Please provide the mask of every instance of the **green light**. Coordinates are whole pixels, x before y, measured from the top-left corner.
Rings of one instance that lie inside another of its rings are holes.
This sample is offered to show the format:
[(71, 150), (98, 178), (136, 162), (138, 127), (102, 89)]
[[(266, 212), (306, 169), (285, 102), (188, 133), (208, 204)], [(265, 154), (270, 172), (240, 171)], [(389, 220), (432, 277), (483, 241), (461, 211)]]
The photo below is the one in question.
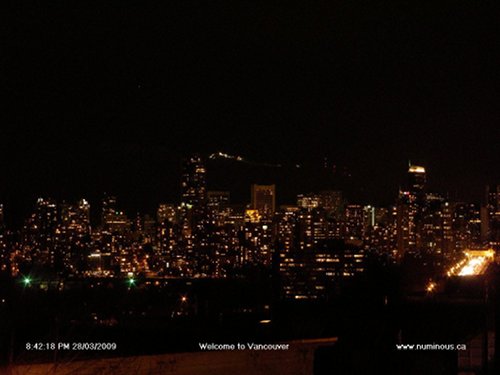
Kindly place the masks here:
[(128, 282), (130, 286), (135, 285), (135, 279), (131, 278), (128, 280)]
[(31, 283), (31, 279), (28, 277), (24, 277), (23, 282), (25, 286), (29, 286)]

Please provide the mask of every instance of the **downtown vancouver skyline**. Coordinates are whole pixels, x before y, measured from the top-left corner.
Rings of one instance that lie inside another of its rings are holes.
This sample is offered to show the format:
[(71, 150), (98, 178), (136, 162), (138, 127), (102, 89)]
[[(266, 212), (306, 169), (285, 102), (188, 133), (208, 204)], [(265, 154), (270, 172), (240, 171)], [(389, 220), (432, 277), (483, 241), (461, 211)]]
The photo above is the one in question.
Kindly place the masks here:
[[(440, 184), (432, 180), (438, 176), (431, 171), (435, 166), (409, 160), (400, 160), (395, 171), (368, 171), (364, 168), (355, 170), (349, 165), (340, 163), (325, 156), (311, 162), (256, 158), (238, 154), (230, 154), (223, 151), (204, 153), (193, 153), (203, 158), (208, 170), (206, 177), (207, 190), (230, 192), (232, 203), (243, 205), (250, 204), (252, 184), (276, 184), (276, 206), (296, 204), (298, 195), (328, 190), (341, 191), (346, 199), (359, 204), (386, 207), (394, 204), (399, 190), (404, 189), (407, 183), (407, 167), (412, 164), (425, 165), (427, 177), (426, 190), (438, 192), (449, 200), (484, 204), (488, 186), (495, 186), (497, 180), (490, 179), (483, 185), (476, 184), (472, 191), (464, 191), (462, 186), (453, 186), (447, 183), (443, 189)], [(47, 181), (41, 180), (42, 187), (37, 189), (29, 184), (15, 192), (10, 191), (8, 184), (4, 185), (0, 202), (3, 206), (3, 221), (9, 228), (18, 229), (23, 225), (26, 216), (30, 214), (37, 199), (42, 198), (49, 198), (61, 203), (72, 202), (84, 199), (92, 203), (89, 217), (94, 225), (100, 222), (100, 207), (103, 197), (108, 194), (119, 198), (120, 208), (130, 215), (141, 214), (155, 215), (159, 204), (166, 202), (177, 205), (182, 203), (182, 189), (180, 181), (185, 156), (171, 163), (172, 168), (165, 174), (171, 175), (175, 172), (176, 176), (166, 182), (161, 176), (162, 169), (157, 171), (157, 180), (147, 180), (145, 175), (140, 173), (135, 175), (131, 172), (108, 171), (108, 175), (93, 183), (88, 181), (71, 191), (68, 182), (72, 177), (54, 176), (54, 172), (48, 174)], [(393, 180), (380, 182), (373, 175), (387, 173), (394, 176)], [(49, 188), (55, 178), (63, 178), (66, 182)], [(136, 160), (146, 165), (145, 160)], [(467, 171), (458, 171), (461, 176)], [(130, 165), (122, 165), (125, 169)]]
[[(38, 274), (44, 277), (82, 278), (95, 277), (189, 277), (232, 278), (247, 268), (278, 269), (283, 282), (281, 292), (284, 298), (327, 298), (336, 289), (331, 286), (363, 273), (368, 263), (375, 262), (387, 267), (405, 262), (416, 262), (412, 270), (419, 270), (418, 288), (426, 288), (426, 278), (444, 274), (463, 259), (463, 251), (497, 249), (499, 245), (500, 190), (497, 185), (488, 186), (481, 203), (450, 199), (448, 195), (428, 189), (427, 168), (410, 163), (406, 168), (406, 183), (400, 184), (392, 204), (383, 206), (351, 200), (344, 190), (332, 189), (299, 192), (293, 202), (279, 203), (279, 185), (272, 182), (265, 184), (259, 181), (248, 186), (248, 199), (242, 202), (233, 200), (231, 190), (211, 189), (207, 183), (210, 172), (206, 162), (217, 159), (230, 160), (253, 165), (258, 163), (241, 157), (218, 152), (205, 158), (197, 153), (183, 159), (179, 179), (180, 193), (176, 202), (159, 202), (154, 213), (126, 212), (116, 194), (105, 193), (98, 204), (82, 198), (72, 201), (59, 201), (50, 197), (39, 197), (20, 229), (11, 229), (4, 224), (5, 214), (1, 205), (1, 267), (4, 274), (17, 277)], [(98, 215), (91, 216), (91, 206), (97, 205)], [(296, 273), (305, 265), (307, 274)], [(295, 170), (304, 167), (296, 164)]]
[[(91, 374), (94, 360), (109, 356), (111, 372), (143, 355), (166, 355), (145, 371), (181, 370), (181, 357), (199, 373), (198, 358), (207, 358), (206, 373), (248, 373), (268, 364), (266, 357), (249, 352), (200, 352), (199, 342), (221, 344), (243, 342), (262, 344), (291, 343), (289, 353), (268, 352), (279, 374), (308, 367), (310, 374), (423, 373), (500, 373), (500, 73), (500, 25), (494, 3), (445, 1), (441, 2), (292, 1), (277, 3), (182, 1), (135, 2), (111, 0), (104, 2), (26, 1), (9, 5), (2, 23), (5, 38), (0, 39), (0, 90), (3, 94), (0, 126), (0, 374), (45, 361), (50, 370), (64, 372), (77, 362)], [(118, 350), (104, 352), (60, 351), (56, 343), (104, 342)], [(411, 350), (414, 344), (428, 349), (430, 344), (465, 350)], [(226, 366), (230, 363), (245, 365), (245, 371)]]

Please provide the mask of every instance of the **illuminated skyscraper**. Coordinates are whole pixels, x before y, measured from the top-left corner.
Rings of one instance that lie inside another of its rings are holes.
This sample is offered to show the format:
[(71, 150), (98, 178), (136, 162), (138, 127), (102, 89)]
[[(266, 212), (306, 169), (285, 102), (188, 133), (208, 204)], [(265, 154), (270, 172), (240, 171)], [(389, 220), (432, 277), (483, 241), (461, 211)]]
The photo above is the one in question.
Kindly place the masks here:
[(500, 185), (486, 186), (486, 195), (485, 204), (482, 210), (481, 220), (482, 222), (482, 236), (484, 240), (489, 242), (495, 249), (500, 249)]
[(102, 201), (101, 214), (101, 224), (103, 228), (105, 228), (110, 217), (111, 216), (115, 214), (116, 210), (116, 197), (105, 193)]
[(345, 211), (345, 216), (344, 237), (351, 240), (354, 239), (360, 240), (363, 237), (365, 216), (364, 207), (360, 205), (347, 205)]
[(206, 185), (206, 169), (202, 158), (198, 155), (194, 155), (183, 160), (182, 168), (181, 187), (181, 202), (185, 205), (192, 206), (198, 208), (202, 206), (206, 203), (207, 196)]
[(5, 227), (4, 216), (4, 208), (3, 204), (0, 204), (0, 229), (3, 229)]
[(174, 223), (176, 220), (177, 214), (175, 206), (172, 204), (160, 204), (157, 210), (157, 220), (159, 224), (163, 223), (167, 221)]
[(323, 208), (327, 212), (329, 217), (339, 220), (343, 216), (345, 203), (343, 196), (341, 191), (326, 190), (319, 193), (319, 207)]
[(76, 205), (72, 205), (64, 203), (60, 205), (61, 215), (61, 223), (66, 226), (85, 226), (87, 227), (90, 223), (90, 205), (86, 199), (80, 199)]
[(275, 210), (275, 185), (263, 185), (253, 184), (251, 188), (251, 205), (253, 210), (258, 210), (261, 215), (266, 215), (268, 216), (274, 214)]
[(23, 242), (26, 258), (32, 260), (34, 264), (44, 267), (54, 267), (56, 259), (55, 246), (55, 232), (57, 224), (57, 205), (55, 201), (50, 199), (39, 198), (36, 203), (35, 210), (28, 219), (23, 229)]
[(408, 173), (409, 191), (415, 193), (423, 191), (425, 189), (426, 179), (426, 171), (424, 167), (420, 166), (413, 165), (409, 165)]
[(230, 191), (208, 191), (207, 198), (207, 213), (208, 219), (210, 223), (215, 225), (222, 226), (230, 211), (229, 207), (230, 201)]
[(292, 206), (281, 208), (277, 215), (277, 237), (280, 254), (284, 254), (292, 250), (296, 244), (295, 243), (297, 220), (297, 211), (300, 209), (297, 207)]
[(408, 189), (404, 191), (400, 189), (397, 205), (397, 239), (399, 256), (401, 257), (406, 251), (416, 251), (418, 227), (420, 223), (425, 200), (426, 171), (424, 167), (409, 164), (408, 173)]
[(156, 249), (156, 256), (154, 260), (155, 264), (154, 268), (162, 274), (165, 274), (170, 271), (174, 273), (179, 267), (178, 260), (182, 263), (184, 254), (180, 251), (179, 246), (181, 227), (179, 224), (177, 208), (172, 204), (160, 204), (157, 211), (157, 223), (158, 221), (157, 233), (158, 245)]
[(90, 240), (90, 206), (87, 200), (81, 199), (75, 204), (62, 203), (60, 206), (60, 219), (56, 231), (56, 245), (58, 261), (62, 263), (61, 268), (73, 274), (83, 272), (86, 267), (86, 262), (89, 250)]
[(482, 231), (481, 209), (476, 204), (466, 203), (456, 203), (453, 211), (452, 230), (454, 243), (453, 246), (456, 251), (462, 251), (466, 249), (470, 249), (476, 247), (482, 243), (482, 236), (481, 229)]
[(116, 197), (105, 194), (102, 203), (102, 212), (101, 216), (102, 224), (102, 229), (108, 232), (113, 233), (124, 233), (131, 228), (131, 223), (124, 212), (118, 210), (116, 204), (117, 200)]
[(184, 258), (187, 265), (187, 274), (191, 273), (195, 275), (209, 275), (213, 270), (211, 262), (213, 250), (209, 245), (209, 221), (207, 215), (207, 200), (206, 177), (206, 170), (204, 162), (201, 156), (195, 154), (183, 160), (181, 182), (181, 206), (180, 215), (182, 239), (182, 247), (185, 252)]
[(0, 204), (0, 274), (6, 274), (10, 272), (9, 265), (9, 253), (7, 245), (6, 232), (4, 222), (4, 211), (3, 204)]

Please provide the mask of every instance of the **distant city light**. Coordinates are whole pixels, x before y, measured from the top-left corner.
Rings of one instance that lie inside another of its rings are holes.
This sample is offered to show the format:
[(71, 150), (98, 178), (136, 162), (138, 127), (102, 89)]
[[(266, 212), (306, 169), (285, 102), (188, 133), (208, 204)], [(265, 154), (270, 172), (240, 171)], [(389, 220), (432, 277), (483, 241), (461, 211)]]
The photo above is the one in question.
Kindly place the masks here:
[[(428, 192), (426, 188), (426, 167), (408, 164), (407, 182), (400, 187), (395, 205), (382, 207), (346, 201), (342, 191), (328, 190), (296, 194), (296, 202), (276, 206), (277, 186), (270, 181), (265, 185), (256, 182), (250, 186), (250, 200), (236, 204), (230, 201), (230, 191), (208, 191), (206, 156), (193, 155), (182, 162), (180, 204), (160, 203), (155, 216), (139, 214), (133, 219), (117, 206), (117, 197), (105, 194), (101, 204), (101, 224), (94, 226), (90, 219), (90, 202), (83, 198), (75, 202), (58, 202), (51, 198), (39, 198), (22, 231), (8, 236), (2, 230), (3, 206), (0, 202), (0, 273), (8, 272), (26, 287), (35, 285), (30, 277), (20, 271), (25, 263), (77, 277), (91, 278), (90, 288), (102, 285), (95, 278), (117, 278), (128, 289), (150, 285), (162, 288), (166, 286), (169, 278), (228, 278), (240, 269), (273, 269), (275, 255), (279, 257), (280, 291), (285, 299), (308, 300), (328, 298), (331, 286), (365, 272), (368, 248), (386, 265), (399, 264), (407, 255), (421, 260), (424, 266), (435, 263), (449, 276), (468, 276), (484, 273), (496, 255), (493, 250), (463, 250), (482, 246), (483, 221), (479, 204), (453, 202), (443, 195)], [(492, 229), (491, 237), (496, 238), (497, 213), (500, 209), (500, 187), (488, 188), (488, 223)], [(254, 162), (235, 155), (218, 152), (211, 155), (210, 159), (234, 159), (257, 166), (275, 166), (274, 164)], [(70, 285), (36, 279), (36, 287), (66, 289)], [(430, 280), (424, 287), (429, 294), (438, 290), (438, 285)], [(192, 298), (179, 294), (176, 300), (185, 307)], [(427, 254), (439, 255), (438, 262)], [(464, 254), (461, 260), (457, 262), (456, 254)], [(22, 239), (19, 244), (10, 239)], [(73, 254), (86, 254), (78, 258)]]

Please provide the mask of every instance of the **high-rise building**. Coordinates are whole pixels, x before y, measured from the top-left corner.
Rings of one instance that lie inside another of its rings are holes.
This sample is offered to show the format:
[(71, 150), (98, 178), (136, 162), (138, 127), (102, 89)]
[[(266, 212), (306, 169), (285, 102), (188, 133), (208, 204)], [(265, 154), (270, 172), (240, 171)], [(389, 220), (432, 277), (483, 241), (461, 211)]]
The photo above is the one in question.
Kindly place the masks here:
[(198, 155), (194, 155), (183, 160), (182, 168), (181, 187), (181, 202), (185, 205), (192, 206), (196, 208), (203, 206), (206, 202), (207, 197), (206, 184), (206, 169), (202, 158)]
[(213, 254), (213, 249), (210, 245), (209, 241), (210, 231), (207, 210), (206, 168), (201, 155), (193, 155), (183, 160), (181, 182), (181, 205), (180, 216), (182, 239), (182, 247), (185, 252), (183, 258), (186, 262), (186, 272), (190, 272), (194, 275), (209, 275), (213, 270), (210, 260)]
[(277, 215), (277, 231), (278, 251), (282, 254), (290, 251), (295, 248), (296, 244), (295, 241), (297, 221), (297, 214), (298, 208), (293, 206), (287, 207), (282, 207)]
[(481, 215), (481, 209), (475, 204), (461, 202), (463, 203), (456, 203), (454, 206), (452, 222), (453, 245), (454, 251), (463, 251), (466, 249), (476, 248), (482, 244), (482, 237), (481, 228), (482, 224)]
[(154, 268), (161, 274), (164, 275), (168, 274), (177, 275), (177, 272), (181, 267), (185, 259), (185, 255), (181, 250), (179, 245), (181, 236), (181, 223), (178, 219), (179, 212), (173, 204), (160, 204), (157, 212), (158, 230), (157, 235), (158, 243), (154, 260), (155, 264)]
[(57, 205), (54, 199), (49, 199), (39, 198), (36, 203), (35, 210), (28, 219), (23, 229), (23, 245), (25, 252), (25, 258), (32, 261), (35, 265), (49, 268), (53, 268), (56, 262), (55, 239), (55, 233), (57, 225)]
[(410, 192), (416, 193), (422, 191), (424, 191), (426, 183), (426, 171), (424, 167), (420, 166), (412, 165), (410, 163), (408, 171), (408, 188)]
[(408, 185), (407, 190), (400, 190), (397, 205), (397, 239), (399, 256), (401, 257), (406, 251), (415, 252), (417, 249), (417, 236), (422, 218), (422, 214), (425, 203), (425, 197), (426, 171), (424, 167), (409, 164), (408, 173)]
[(328, 216), (333, 218), (337, 220), (341, 219), (344, 213), (345, 202), (341, 191), (326, 190), (322, 191), (318, 194), (319, 200), (319, 207), (323, 208), (328, 214)]
[(157, 210), (157, 221), (159, 224), (163, 223), (167, 221), (172, 223), (176, 222), (177, 218), (177, 213), (175, 205), (171, 204), (167, 204), (163, 203), (164, 204), (160, 204)]
[(9, 260), (10, 256), (8, 249), (7, 242), (7, 238), (4, 221), (4, 208), (3, 204), (0, 204), (0, 274), (6, 274), (10, 273), (10, 264)]
[(0, 204), (0, 229), (3, 229), (5, 227), (4, 214), (4, 205), (2, 204)]
[(207, 214), (209, 222), (217, 226), (222, 226), (224, 222), (228, 216), (230, 212), (230, 191), (208, 191), (207, 196)]
[(124, 233), (130, 228), (132, 223), (124, 212), (118, 210), (116, 205), (117, 201), (116, 197), (106, 194), (105, 195), (102, 202), (101, 220), (102, 230), (113, 233)]
[(90, 240), (90, 206), (87, 200), (81, 199), (75, 204), (62, 203), (60, 206), (60, 219), (56, 231), (56, 242), (57, 254), (60, 258), (62, 262), (62, 268), (69, 273), (74, 274), (83, 272), (87, 266), (86, 262), (89, 250)]
[(276, 201), (275, 190), (275, 185), (263, 185), (253, 184), (251, 187), (251, 205), (253, 210), (258, 210), (261, 215), (269, 216), (274, 214), (275, 210)]
[(500, 185), (491, 185), (486, 187), (486, 192), (485, 203), (482, 210), (483, 211), (481, 216), (483, 240), (489, 242), (490, 245), (496, 249), (500, 249)]
[(115, 214), (116, 210), (116, 197), (105, 193), (103, 199), (102, 198), (101, 215), (101, 224), (102, 228), (105, 228), (107, 224), (106, 224), (109, 219), (109, 217)]
[(346, 206), (345, 213), (344, 238), (352, 240), (359, 240), (363, 238), (364, 229), (365, 225), (365, 211), (363, 206), (351, 204)]

